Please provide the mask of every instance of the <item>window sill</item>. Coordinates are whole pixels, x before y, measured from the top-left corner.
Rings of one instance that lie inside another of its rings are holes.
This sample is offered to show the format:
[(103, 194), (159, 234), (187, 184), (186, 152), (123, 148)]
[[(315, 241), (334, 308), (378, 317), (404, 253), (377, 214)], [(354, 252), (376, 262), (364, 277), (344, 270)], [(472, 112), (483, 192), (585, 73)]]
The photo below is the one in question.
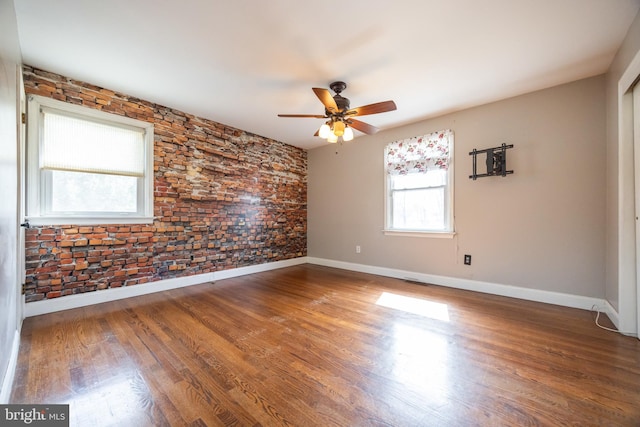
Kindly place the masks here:
[(27, 217), (27, 221), (30, 226), (46, 226), (69, 225), (96, 225), (119, 224), (152, 224), (154, 220), (154, 217), (138, 217), (128, 216), (114, 217), (110, 216), (106, 217), (101, 217)]
[(384, 235), (393, 236), (411, 237), (428, 238), (448, 239), (452, 239), (456, 234), (455, 232), (448, 232), (450, 231), (442, 232), (431, 231), (403, 230), (391, 230), (385, 229), (383, 231)]

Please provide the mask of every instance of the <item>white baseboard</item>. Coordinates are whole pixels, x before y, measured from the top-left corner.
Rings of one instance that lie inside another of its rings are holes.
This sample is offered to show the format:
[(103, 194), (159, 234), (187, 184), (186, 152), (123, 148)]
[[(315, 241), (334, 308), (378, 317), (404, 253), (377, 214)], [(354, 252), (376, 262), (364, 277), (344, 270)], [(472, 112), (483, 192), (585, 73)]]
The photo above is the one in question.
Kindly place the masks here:
[(73, 295), (52, 299), (26, 303), (24, 309), (24, 317), (29, 317), (112, 301), (184, 287), (235, 277), (307, 263), (307, 256), (288, 260), (278, 261), (250, 266), (195, 275), (150, 282), (133, 286), (109, 289)]
[(607, 315), (611, 321), (620, 332), (621, 334), (634, 337), (638, 337), (639, 336), (637, 332), (632, 332), (620, 330), (619, 321), (620, 323), (619, 315), (618, 311), (612, 306), (608, 300), (604, 300), (604, 305), (599, 307), (601, 312), (607, 314)]
[(366, 265), (312, 257), (302, 257), (293, 259), (202, 274), (158, 281), (127, 287), (98, 291), (29, 303), (25, 304), (24, 312), (25, 317), (29, 317), (137, 296), (225, 279), (307, 263), (395, 278), (497, 295), (582, 309), (589, 310), (595, 305), (608, 315), (612, 322), (617, 326), (618, 317), (615, 309), (604, 299), (562, 293), (466, 279), (428, 274), (396, 269)]
[(591, 310), (594, 305), (607, 309), (606, 314), (609, 315), (608, 308), (615, 312), (610, 305), (603, 299), (562, 293), (514, 286), (452, 277), (435, 275), (388, 268), (365, 265), (312, 257), (307, 257), (308, 263), (390, 277), (415, 281), (427, 284), (431, 284), (503, 296), (558, 305), (567, 307)]
[(607, 315), (611, 321), (616, 327), (617, 328), (619, 328), (619, 316), (617, 310), (613, 308), (613, 307), (607, 299), (606, 301), (605, 299), (604, 306), (600, 307), (601, 311)]
[(8, 404), (9, 402), (17, 366), (17, 362), (18, 358), (20, 342), (20, 334), (17, 330), (14, 335), (13, 344), (11, 350), (11, 354), (9, 360), (8, 366), (2, 382), (2, 386), (0, 390), (0, 404)]

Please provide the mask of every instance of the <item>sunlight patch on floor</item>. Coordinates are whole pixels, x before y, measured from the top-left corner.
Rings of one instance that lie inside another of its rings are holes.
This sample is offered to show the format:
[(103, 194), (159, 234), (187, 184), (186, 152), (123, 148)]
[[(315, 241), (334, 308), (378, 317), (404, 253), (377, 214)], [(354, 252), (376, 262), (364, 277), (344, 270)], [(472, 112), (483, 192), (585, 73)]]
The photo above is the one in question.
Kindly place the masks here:
[(438, 320), (449, 322), (449, 317), (448, 308), (446, 304), (439, 303), (419, 298), (411, 297), (385, 292), (384, 291), (375, 304), (382, 306)]
[(447, 403), (451, 387), (449, 376), (449, 344), (444, 336), (418, 327), (396, 323), (394, 327), (394, 331), (392, 351), (394, 355), (393, 368), (392, 372), (395, 379), (421, 395), (424, 402), (430, 405), (443, 405)]
[(139, 372), (135, 371), (118, 374), (111, 379), (107, 379), (94, 383), (86, 390), (81, 390), (61, 403), (70, 404), (70, 425), (94, 426), (107, 425), (150, 425), (149, 415), (153, 406), (153, 399), (147, 385)]

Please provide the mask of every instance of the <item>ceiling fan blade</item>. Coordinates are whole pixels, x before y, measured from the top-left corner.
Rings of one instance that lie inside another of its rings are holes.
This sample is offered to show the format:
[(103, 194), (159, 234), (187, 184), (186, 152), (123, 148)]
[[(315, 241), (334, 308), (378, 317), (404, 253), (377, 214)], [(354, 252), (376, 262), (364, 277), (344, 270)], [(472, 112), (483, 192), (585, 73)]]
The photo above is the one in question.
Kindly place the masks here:
[(319, 128), (314, 134), (315, 137), (319, 136)]
[(350, 126), (357, 130), (366, 134), (374, 134), (378, 132), (379, 130), (378, 128), (374, 126), (355, 119), (349, 119), (348, 122), (349, 126)]
[(382, 102), (376, 103), (354, 108), (347, 111), (345, 115), (355, 116), (359, 116), (382, 113), (395, 110), (397, 109), (396, 105), (394, 101), (386, 101)]
[(278, 117), (300, 118), (326, 118), (326, 116), (325, 115), (321, 115), (301, 114), (278, 114)]
[(328, 111), (334, 113), (338, 112), (339, 109), (335, 101), (327, 89), (319, 88), (312, 88), (312, 89), (316, 95), (320, 100)]

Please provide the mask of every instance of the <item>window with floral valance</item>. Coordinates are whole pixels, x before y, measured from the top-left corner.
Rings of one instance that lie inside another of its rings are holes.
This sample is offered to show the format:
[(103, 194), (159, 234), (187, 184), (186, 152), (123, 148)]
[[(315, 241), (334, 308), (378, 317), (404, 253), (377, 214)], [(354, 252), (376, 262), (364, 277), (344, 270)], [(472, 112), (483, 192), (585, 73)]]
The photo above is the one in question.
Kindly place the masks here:
[(387, 177), (386, 231), (407, 231), (447, 233), (453, 232), (453, 177), (452, 173), (453, 133), (450, 129), (440, 131), (392, 142), (385, 147), (384, 158)]

